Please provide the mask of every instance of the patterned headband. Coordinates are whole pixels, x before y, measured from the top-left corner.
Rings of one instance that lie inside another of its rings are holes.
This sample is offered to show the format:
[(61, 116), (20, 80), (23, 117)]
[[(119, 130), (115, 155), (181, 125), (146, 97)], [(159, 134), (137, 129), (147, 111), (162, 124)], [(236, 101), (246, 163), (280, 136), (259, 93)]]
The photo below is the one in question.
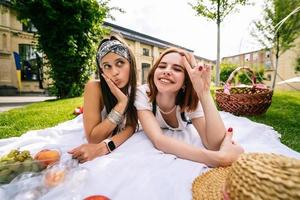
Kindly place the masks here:
[(105, 42), (100, 46), (100, 47), (97, 53), (97, 58), (99, 61), (107, 54), (111, 52), (118, 54), (118, 55), (123, 57), (129, 61), (130, 56), (129, 55), (129, 51), (126, 46), (119, 41), (117, 40), (109, 40)]

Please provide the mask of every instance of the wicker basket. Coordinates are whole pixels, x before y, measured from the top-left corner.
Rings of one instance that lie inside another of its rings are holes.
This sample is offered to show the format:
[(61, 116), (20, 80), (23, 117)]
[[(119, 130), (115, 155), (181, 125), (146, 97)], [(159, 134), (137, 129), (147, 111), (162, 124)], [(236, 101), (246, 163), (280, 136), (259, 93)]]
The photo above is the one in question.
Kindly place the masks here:
[(231, 82), (238, 71), (242, 70), (246, 70), (252, 73), (252, 86), (236, 86), (232, 87), (227, 91), (230, 93), (224, 93), (224, 89), (216, 89), (216, 101), (219, 108), (224, 111), (232, 113), (235, 115), (242, 115), (249, 116), (260, 115), (266, 112), (270, 105), (271, 105), (273, 92), (272, 90), (265, 88), (261, 88), (256, 85), (256, 80), (255, 75), (251, 69), (247, 67), (239, 67), (233, 71), (226, 82), (225, 86), (231, 85)]

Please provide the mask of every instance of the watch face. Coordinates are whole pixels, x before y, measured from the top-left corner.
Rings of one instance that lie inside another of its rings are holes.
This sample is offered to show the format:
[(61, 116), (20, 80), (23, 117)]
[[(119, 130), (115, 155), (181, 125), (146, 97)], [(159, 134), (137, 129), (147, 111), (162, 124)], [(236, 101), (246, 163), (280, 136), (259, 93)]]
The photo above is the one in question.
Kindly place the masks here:
[(109, 141), (108, 144), (107, 144), (110, 150), (111, 151), (112, 151), (116, 148), (114, 142), (113, 141)]

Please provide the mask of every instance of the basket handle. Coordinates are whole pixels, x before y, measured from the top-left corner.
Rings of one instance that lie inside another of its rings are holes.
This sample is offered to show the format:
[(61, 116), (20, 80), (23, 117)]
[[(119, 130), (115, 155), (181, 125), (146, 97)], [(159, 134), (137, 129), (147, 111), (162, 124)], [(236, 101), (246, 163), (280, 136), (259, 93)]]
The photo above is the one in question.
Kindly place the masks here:
[(237, 72), (241, 70), (245, 70), (251, 73), (252, 75), (252, 80), (251, 78), (252, 84), (254, 87), (256, 83), (256, 78), (254, 73), (249, 67), (243, 66), (244, 67), (239, 67), (237, 68), (231, 73), (226, 82), (227, 85), (230, 85), (233, 79), (237, 73)]

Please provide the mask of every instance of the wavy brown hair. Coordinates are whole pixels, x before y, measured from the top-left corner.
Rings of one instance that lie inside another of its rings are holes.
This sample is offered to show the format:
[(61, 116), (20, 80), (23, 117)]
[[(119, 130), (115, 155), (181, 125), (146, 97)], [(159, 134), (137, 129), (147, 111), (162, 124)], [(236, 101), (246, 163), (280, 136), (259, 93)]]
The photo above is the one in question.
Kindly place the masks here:
[[(135, 57), (132, 51), (127, 44), (123, 39), (121, 35), (117, 34), (119, 35), (114, 34), (102, 40), (99, 45), (97, 51), (98, 53), (99, 49), (103, 43), (109, 40), (117, 40), (119, 41), (128, 49), (129, 53), (129, 59), (130, 69), (129, 80), (127, 84), (122, 90), (125, 95), (129, 95), (129, 99), (127, 108), (124, 113), (126, 117), (127, 121), (126, 120), (126, 125), (130, 125), (134, 127), (136, 127), (138, 123), (137, 111), (134, 105), (135, 98), (136, 94), (137, 83), (136, 72), (137, 72), (136, 67), (136, 62)], [(117, 103), (117, 99), (116, 98), (112, 93), (104, 78), (102, 76), (102, 70), (100, 66), (100, 61), (96, 56), (96, 61), (98, 69), (100, 80), (100, 85), (101, 87), (104, 104), (105, 107), (108, 114), (113, 108), (114, 108)], [(118, 127), (117, 126), (113, 132), (114, 136), (117, 132)]]
[[(185, 68), (184, 69), (185, 79), (184, 81), (185, 89), (180, 89), (176, 97), (176, 99), (175, 104), (180, 106), (182, 112), (187, 111), (194, 111), (197, 107), (199, 99), (196, 92), (193, 87), (192, 83), (188, 74)], [(149, 87), (150, 91), (148, 93), (148, 97), (150, 98), (150, 102), (154, 102), (156, 98), (156, 96), (158, 92), (157, 88), (154, 83), (154, 73), (161, 61), (164, 56), (170, 53), (177, 53), (181, 55), (184, 50), (177, 48), (173, 48), (173, 47), (167, 49), (163, 52), (161, 54), (154, 64), (152, 68), (150, 69), (147, 80)], [(188, 62), (191, 63), (191, 61), (190, 57), (187, 57)]]

